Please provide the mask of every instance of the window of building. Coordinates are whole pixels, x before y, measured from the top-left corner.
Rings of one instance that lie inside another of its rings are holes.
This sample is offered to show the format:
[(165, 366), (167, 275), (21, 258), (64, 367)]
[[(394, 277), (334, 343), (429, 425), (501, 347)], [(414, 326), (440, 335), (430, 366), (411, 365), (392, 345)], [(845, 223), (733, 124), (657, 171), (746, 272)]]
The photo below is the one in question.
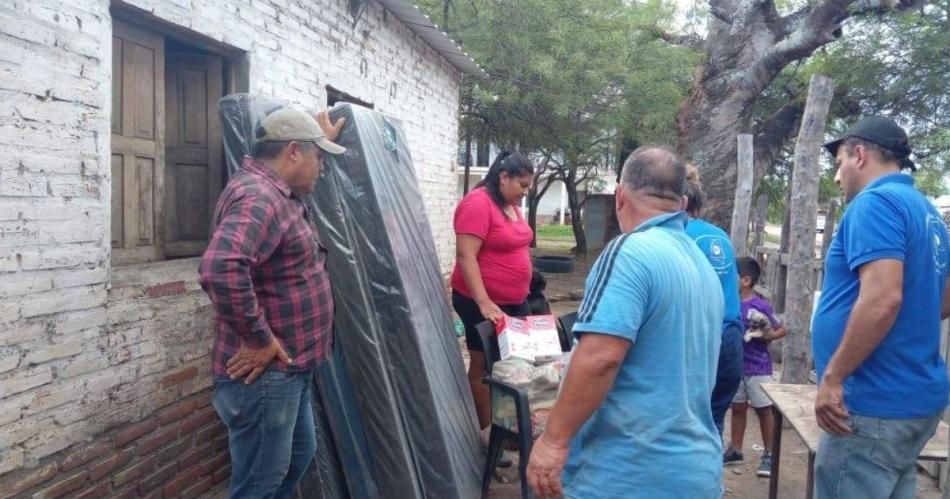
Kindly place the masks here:
[(201, 255), (209, 240), (212, 213), (225, 181), (223, 148), (217, 102), (226, 92), (239, 89), (233, 59), (160, 31), (146, 29), (134, 23), (116, 19), (113, 25), (113, 72), (111, 134), (112, 141), (111, 238), (113, 264), (119, 265)]

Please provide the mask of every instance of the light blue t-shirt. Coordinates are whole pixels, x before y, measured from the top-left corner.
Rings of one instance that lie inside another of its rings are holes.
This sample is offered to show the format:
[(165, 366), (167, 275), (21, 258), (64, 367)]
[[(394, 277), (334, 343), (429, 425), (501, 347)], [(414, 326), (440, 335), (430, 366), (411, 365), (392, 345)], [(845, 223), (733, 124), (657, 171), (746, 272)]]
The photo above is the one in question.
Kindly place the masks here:
[(729, 324), (742, 328), (738, 282), (735, 253), (728, 235), (720, 228), (704, 220), (690, 218), (686, 227), (686, 232), (698, 245), (718, 275), (724, 293), (725, 305), (723, 323), (723, 332)]
[(849, 411), (859, 415), (882, 418), (919, 418), (934, 415), (946, 407), (948, 395), (947, 370), (940, 354), (940, 321), (942, 299), (950, 261), (947, 230), (938, 212), (913, 186), (913, 178), (901, 173), (879, 178), (867, 186), (849, 205), (835, 234), (827, 255), (822, 293), (813, 321), (812, 347), (819, 380), (840, 343), (860, 288), (859, 269), (863, 264), (882, 259), (902, 260), (904, 266), (903, 301), (894, 324), (878, 347), (843, 384), (845, 404)]
[(633, 342), (603, 403), (580, 429), (571, 444), (570, 454), (562, 476), (566, 497), (580, 499), (632, 497), (667, 498), (718, 498), (721, 490), (722, 448), (710, 406), (720, 346), (723, 305), (721, 286), (714, 270), (692, 239), (685, 233), (686, 215), (682, 212), (653, 217), (634, 231), (615, 238), (601, 254), (587, 279), (584, 298), (573, 332), (580, 339), (585, 333), (610, 334)]

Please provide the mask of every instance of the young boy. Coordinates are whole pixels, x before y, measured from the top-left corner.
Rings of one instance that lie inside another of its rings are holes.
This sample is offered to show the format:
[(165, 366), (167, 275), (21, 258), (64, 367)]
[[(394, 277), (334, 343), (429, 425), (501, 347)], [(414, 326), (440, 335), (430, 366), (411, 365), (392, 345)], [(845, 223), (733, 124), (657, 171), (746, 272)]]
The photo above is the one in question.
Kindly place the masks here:
[(771, 459), (770, 450), (774, 425), (771, 409), (771, 402), (762, 389), (760, 384), (772, 382), (772, 363), (768, 350), (769, 343), (786, 335), (787, 331), (774, 316), (772, 307), (766, 300), (754, 294), (754, 287), (760, 278), (761, 270), (756, 260), (749, 257), (737, 258), (741, 314), (743, 325), (748, 330), (751, 326), (757, 326), (754, 321), (750, 321), (750, 311), (754, 319), (760, 313), (767, 318), (765, 328), (755, 327), (763, 335), (758, 338), (746, 333), (743, 356), (744, 364), (742, 382), (732, 404), (731, 435), (731, 445), (724, 455), (724, 464), (739, 463), (743, 461), (742, 447), (746, 424), (746, 415), (749, 404), (753, 407), (759, 420), (764, 449), (757, 475), (767, 477), (771, 474)]

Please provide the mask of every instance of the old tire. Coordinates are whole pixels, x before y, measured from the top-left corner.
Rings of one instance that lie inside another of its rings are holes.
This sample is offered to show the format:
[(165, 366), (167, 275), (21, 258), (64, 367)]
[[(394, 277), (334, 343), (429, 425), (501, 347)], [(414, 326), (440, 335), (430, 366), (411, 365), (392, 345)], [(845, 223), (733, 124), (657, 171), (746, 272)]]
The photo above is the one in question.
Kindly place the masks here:
[(576, 264), (575, 260), (569, 257), (555, 256), (537, 256), (533, 258), (534, 267), (540, 272), (545, 273), (569, 273), (574, 271)]

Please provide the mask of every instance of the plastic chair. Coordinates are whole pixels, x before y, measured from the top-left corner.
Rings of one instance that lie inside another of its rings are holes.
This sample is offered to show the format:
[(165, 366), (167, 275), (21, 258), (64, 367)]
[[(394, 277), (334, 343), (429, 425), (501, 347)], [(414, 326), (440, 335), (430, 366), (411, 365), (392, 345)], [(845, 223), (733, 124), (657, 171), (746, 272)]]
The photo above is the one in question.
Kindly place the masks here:
[[(515, 404), (516, 426), (517, 431), (497, 423), (493, 413), (489, 439), (488, 453), (483, 474), (482, 493), (487, 493), (505, 442), (513, 440), (517, 442), (519, 451), (519, 472), (521, 481), (522, 499), (528, 499), (532, 497), (526, 478), (526, 470), (533, 443), (533, 430), (527, 392), (508, 383), (495, 379), (491, 375), (494, 363), (501, 359), (494, 324), (489, 321), (484, 321), (476, 326), (483, 352), (487, 375), (481, 380), (493, 390), (497, 390), (512, 398)], [(571, 329), (576, 321), (577, 313), (573, 312), (557, 319), (560, 326), (562, 352), (568, 352), (571, 348)]]
[(578, 312), (573, 312), (559, 317), (557, 320), (560, 327), (558, 328), (559, 336), (561, 343), (562, 351), (567, 352), (572, 350), (573, 340), (572, 330), (578, 316)]

